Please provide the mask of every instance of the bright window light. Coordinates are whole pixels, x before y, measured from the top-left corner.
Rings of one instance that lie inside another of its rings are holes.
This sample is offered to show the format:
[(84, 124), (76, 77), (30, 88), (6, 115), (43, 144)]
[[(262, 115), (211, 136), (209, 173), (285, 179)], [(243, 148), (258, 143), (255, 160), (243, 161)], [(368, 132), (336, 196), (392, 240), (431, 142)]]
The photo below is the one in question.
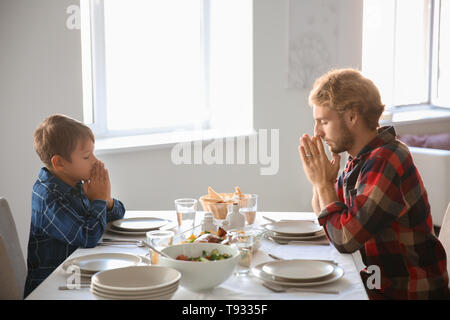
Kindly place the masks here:
[(81, 0), (82, 9), (82, 24), (84, 116), (98, 138), (104, 139), (125, 138), (132, 136), (153, 136), (152, 141), (163, 135), (203, 135), (207, 136), (219, 134), (224, 136), (245, 134), (253, 131), (253, 0)]
[(383, 101), (387, 108), (395, 106), (427, 103), (429, 99), (430, 65), (430, 34), (431, 0), (365, 0), (363, 16), (363, 57), (362, 72), (376, 84), (380, 91)]
[(106, 98), (107, 104), (107, 130), (129, 130), (178, 126), (199, 121), (201, 114), (206, 114), (205, 110), (202, 51), (201, 27), (202, 11), (201, 0), (110, 0), (104, 1), (105, 33)]

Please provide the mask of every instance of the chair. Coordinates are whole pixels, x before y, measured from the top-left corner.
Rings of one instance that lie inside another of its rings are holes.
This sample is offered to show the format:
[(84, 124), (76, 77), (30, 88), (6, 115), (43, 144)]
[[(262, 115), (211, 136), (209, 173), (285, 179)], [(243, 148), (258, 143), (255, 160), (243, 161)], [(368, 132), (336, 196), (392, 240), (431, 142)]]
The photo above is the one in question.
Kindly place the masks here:
[(0, 235), (0, 262), (1, 260), (0, 269), (0, 300), (18, 300), (22, 298), (21, 290), (19, 289), (17, 281), (15, 281), (15, 273), (13, 267), (9, 258), (8, 251), (4, 240)]
[[(445, 214), (443, 220), (441, 228), (438, 237), (444, 248), (446, 252), (447, 256), (447, 269), (449, 276), (450, 274), (450, 203), (449, 203)], [(450, 283), (449, 286), (450, 288)]]
[(27, 269), (25, 260), (21, 249), (18, 235), (13, 217), (7, 201), (5, 198), (0, 197), (0, 279), (0, 299), (23, 299), (24, 286), (27, 274)]

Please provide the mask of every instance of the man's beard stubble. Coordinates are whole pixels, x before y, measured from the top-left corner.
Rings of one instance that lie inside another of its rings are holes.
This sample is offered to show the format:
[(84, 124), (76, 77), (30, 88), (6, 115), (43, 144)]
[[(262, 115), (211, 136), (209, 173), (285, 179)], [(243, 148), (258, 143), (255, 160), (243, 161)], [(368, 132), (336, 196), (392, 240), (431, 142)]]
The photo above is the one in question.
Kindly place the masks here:
[(330, 146), (330, 149), (332, 152), (337, 154), (340, 153), (350, 150), (354, 143), (354, 137), (350, 131), (343, 118), (341, 116), (340, 119), (341, 134), (334, 142), (334, 146)]

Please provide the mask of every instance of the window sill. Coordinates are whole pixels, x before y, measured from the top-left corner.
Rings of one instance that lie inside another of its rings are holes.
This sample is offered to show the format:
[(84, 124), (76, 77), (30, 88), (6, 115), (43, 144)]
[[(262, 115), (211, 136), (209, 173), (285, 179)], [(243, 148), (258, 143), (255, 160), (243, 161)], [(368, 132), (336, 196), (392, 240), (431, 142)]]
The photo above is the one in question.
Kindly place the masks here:
[(394, 109), (384, 113), (380, 121), (380, 125), (388, 125), (403, 126), (415, 124), (430, 123), (450, 120), (450, 109), (441, 107), (437, 107), (430, 105), (418, 105), (416, 106), (411, 106)]
[(95, 148), (95, 155), (122, 153), (171, 148), (176, 144), (181, 143), (188, 143), (198, 141), (206, 141), (214, 139), (231, 138), (256, 135), (256, 131), (252, 128), (247, 130), (229, 130), (225, 131), (221, 130), (211, 130), (183, 132), (175, 132), (159, 134), (154, 134), (116, 137), (96, 139)]

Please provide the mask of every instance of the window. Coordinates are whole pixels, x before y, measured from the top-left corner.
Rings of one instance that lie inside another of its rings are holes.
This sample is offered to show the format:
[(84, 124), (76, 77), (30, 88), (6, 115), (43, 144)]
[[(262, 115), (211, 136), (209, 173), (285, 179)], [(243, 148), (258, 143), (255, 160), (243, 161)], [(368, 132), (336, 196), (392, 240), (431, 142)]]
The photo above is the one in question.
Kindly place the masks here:
[(226, 2), (218, 0), (81, 0), (82, 32), (84, 112), (85, 122), (89, 124), (98, 138), (178, 133), (218, 131), (231, 128), (242, 131), (251, 131), (253, 125), (252, 94), (252, 0), (231, 0)]
[(438, 35), (437, 34), (438, 39), (437, 68), (436, 103), (445, 106), (450, 106), (450, 30), (450, 1), (446, 0), (444, 1), (439, 1), (439, 10), (437, 10), (437, 20), (439, 24)]
[(413, 105), (427, 105), (445, 107), (450, 107), (450, 101), (449, 90), (444, 90), (450, 86), (450, 5), (448, 0), (365, 0), (363, 18), (363, 55), (362, 70), (365, 75), (373, 80), (380, 90), (383, 101), (388, 109)]

